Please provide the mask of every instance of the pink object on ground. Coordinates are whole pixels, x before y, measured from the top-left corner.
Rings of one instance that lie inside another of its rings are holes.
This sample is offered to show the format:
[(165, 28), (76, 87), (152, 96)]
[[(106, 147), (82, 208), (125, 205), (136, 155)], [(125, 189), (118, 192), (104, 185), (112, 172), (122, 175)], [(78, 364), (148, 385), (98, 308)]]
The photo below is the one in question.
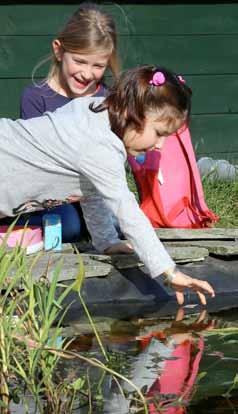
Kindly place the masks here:
[(130, 164), (137, 184), (140, 197), (140, 207), (151, 222), (154, 227), (200, 228), (205, 227), (210, 227), (218, 220), (218, 216), (211, 211), (206, 204), (201, 181), (190, 136), (189, 128), (186, 128), (168, 137), (162, 151), (147, 151), (145, 160), (143, 164), (139, 163), (133, 156), (127, 157)]
[(18, 245), (26, 249), (27, 254), (31, 254), (37, 252), (43, 248), (43, 242), (42, 231), (40, 227), (34, 226), (30, 226), (26, 227), (22, 226), (15, 226), (8, 236), (7, 236), (7, 232), (9, 227), (5, 225), (0, 226), (0, 244), (2, 244), (4, 238), (7, 237), (6, 241), (7, 245), (12, 248)]

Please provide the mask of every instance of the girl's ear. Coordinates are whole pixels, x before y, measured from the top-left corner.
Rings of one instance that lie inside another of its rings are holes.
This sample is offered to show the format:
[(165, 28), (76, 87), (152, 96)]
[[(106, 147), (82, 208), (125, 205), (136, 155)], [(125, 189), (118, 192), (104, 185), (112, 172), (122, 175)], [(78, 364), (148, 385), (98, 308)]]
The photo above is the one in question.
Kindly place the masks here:
[(54, 54), (56, 59), (60, 62), (62, 59), (63, 53), (63, 49), (61, 43), (58, 39), (54, 39), (52, 43), (52, 47), (53, 51)]

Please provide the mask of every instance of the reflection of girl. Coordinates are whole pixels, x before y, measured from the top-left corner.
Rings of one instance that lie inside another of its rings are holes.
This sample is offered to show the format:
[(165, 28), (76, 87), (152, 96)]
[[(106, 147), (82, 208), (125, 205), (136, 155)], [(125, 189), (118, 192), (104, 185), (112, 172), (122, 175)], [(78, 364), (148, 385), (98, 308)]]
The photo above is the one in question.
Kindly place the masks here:
[[(149, 410), (150, 414), (159, 414), (158, 408), (163, 408), (165, 414), (181, 414), (185, 412), (185, 407), (191, 395), (193, 388), (199, 369), (199, 365), (202, 355), (204, 347), (204, 342), (202, 337), (197, 343), (193, 341), (193, 338), (188, 338), (179, 343), (177, 343), (175, 338), (168, 346), (171, 352), (167, 361), (166, 356), (162, 354), (160, 347), (156, 352), (160, 351), (159, 356), (160, 358), (165, 357), (164, 365), (161, 373), (148, 390), (147, 397), (149, 401)], [(181, 402), (177, 402), (179, 398)]]
[[(140, 389), (146, 398), (150, 414), (182, 414), (186, 412), (186, 406), (191, 397), (198, 372), (200, 362), (204, 348), (204, 341), (201, 335), (196, 336), (191, 332), (195, 331), (199, 332), (204, 329), (212, 329), (214, 325), (214, 321), (204, 322), (206, 315), (206, 311), (202, 312), (194, 323), (188, 325), (182, 322), (184, 315), (184, 311), (181, 307), (177, 313), (175, 321), (167, 328), (161, 331), (152, 331), (147, 334), (138, 336), (137, 340), (139, 344), (139, 351), (137, 356), (132, 363), (129, 377), (133, 384)], [(122, 393), (118, 390), (116, 384), (111, 390), (105, 404), (106, 413), (123, 414), (128, 414), (133, 405), (139, 408), (138, 398), (134, 399), (136, 389), (126, 382), (124, 382), (122, 387), (125, 392), (129, 393), (127, 398), (123, 397)], [(146, 326), (147, 322), (146, 320), (136, 324), (136, 326)]]
[[(184, 310), (180, 308), (173, 323), (170, 328), (166, 328), (164, 331), (154, 332), (139, 338), (143, 352), (147, 354), (151, 360), (150, 364), (146, 361), (147, 371), (151, 374), (157, 372), (157, 378), (154, 374), (154, 381), (149, 383), (147, 387), (147, 394), (149, 410), (150, 414), (159, 414), (161, 408), (163, 413), (168, 414), (181, 414), (185, 413), (187, 404), (190, 399), (199, 370), (199, 366), (204, 348), (204, 340), (201, 335), (197, 336), (193, 335), (193, 331), (201, 332), (203, 330), (213, 329), (214, 321), (204, 321), (206, 316), (206, 310), (201, 313), (195, 322), (187, 325), (182, 322), (184, 315)], [(155, 352), (158, 356), (158, 361), (157, 369), (154, 362), (152, 361), (156, 359)], [(148, 373), (143, 373), (144, 381), (149, 377)], [(137, 382), (138, 373), (134, 376)]]

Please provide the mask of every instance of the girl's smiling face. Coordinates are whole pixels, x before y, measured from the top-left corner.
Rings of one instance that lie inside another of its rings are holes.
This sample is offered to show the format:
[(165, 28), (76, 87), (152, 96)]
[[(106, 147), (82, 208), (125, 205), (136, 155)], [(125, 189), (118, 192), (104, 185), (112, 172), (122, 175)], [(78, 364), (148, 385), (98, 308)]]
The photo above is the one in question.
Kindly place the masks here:
[(60, 68), (59, 79), (53, 79), (52, 85), (53, 89), (56, 89), (57, 85), (54, 83), (58, 81), (58, 88), (57, 92), (73, 98), (92, 95), (96, 92), (99, 83), (102, 79), (110, 58), (110, 53), (101, 52), (97, 52), (89, 54), (73, 53), (62, 50), (61, 44), (57, 39), (53, 43), (53, 49), (57, 60), (61, 63)]
[(138, 132), (133, 128), (127, 128), (123, 138), (124, 145), (128, 154), (134, 156), (144, 153), (149, 150), (160, 150), (162, 149), (167, 137), (179, 129), (184, 123), (184, 119), (175, 119), (172, 123), (165, 119), (160, 119), (158, 113), (150, 112), (146, 117), (143, 130)]

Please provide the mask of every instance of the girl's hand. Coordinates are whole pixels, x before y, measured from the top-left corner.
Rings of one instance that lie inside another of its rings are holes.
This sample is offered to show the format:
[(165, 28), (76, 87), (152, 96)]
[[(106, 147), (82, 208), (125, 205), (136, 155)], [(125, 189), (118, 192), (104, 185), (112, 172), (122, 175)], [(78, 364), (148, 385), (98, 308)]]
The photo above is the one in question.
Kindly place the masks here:
[(214, 290), (210, 284), (206, 281), (193, 278), (185, 274), (180, 271), (177, 270), (173, 273), (177, 276), (172, 280), (171, 286), (175, 291), (178, 304), (182, 305), (184, 302), (184, 289), (188, 288), (197, 293), (198, 296), (202, 305), (206, 305), (206, 300), (205, 293), (209, 294), (211, 297), (215, 297), (215, 293)]
[(134, 251), (130, 243), (126, 242), (121, 242), (113, 245), (104, 250), (104, 254), (108, 255), (117, 254), (130, 254), (134, 252)]

